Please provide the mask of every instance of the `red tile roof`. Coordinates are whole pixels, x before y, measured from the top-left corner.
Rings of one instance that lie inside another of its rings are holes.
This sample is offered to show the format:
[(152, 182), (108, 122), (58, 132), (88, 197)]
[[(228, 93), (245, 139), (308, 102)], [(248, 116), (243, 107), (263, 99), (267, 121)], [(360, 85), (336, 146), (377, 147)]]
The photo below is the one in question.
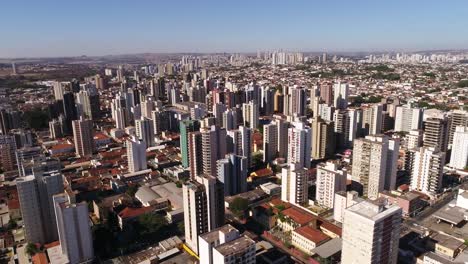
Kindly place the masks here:
[(121, 211), (118, 215), (122, 218), (132, 218), (137, 217), (141, 215), (149, 212), (153, 210), (153, 208), (151, 207), (143, 207), (137, 208), (127, 207)]
[(10, 199), (8, 202), (8, 208), (11, 209), (20, 209), (20, 207), (19, 200), (17, 199)]
[(284, 215), (288, 217), (296, 223), (302, 226), (316, 219), (316, 217), (309, 213), (308, 213), (305, 211), (296, 207), (292, 207), (287, 209), (282, 212)]
[(327, 221), (323, 220), (321, 220), (319, 225), (321, 226), (319, 227), (327, 230), (341, 237), (342, 235), (342, 228), (339, 227)]
[(38, 252), (40, 253), (36, 253), (32, 258), (32, 263), (35, 264), (47, 264), (49, 263), (47, 259), (46, 254), (43, 252)]
[(325, 241), (330, 239), (330, 238), (318, 230), (313, 228), (309, 226), (303, 226), (294, 230), (294, 232), (295, 232), (311, 241), (312, 241), (316, 244), (319, 244)]

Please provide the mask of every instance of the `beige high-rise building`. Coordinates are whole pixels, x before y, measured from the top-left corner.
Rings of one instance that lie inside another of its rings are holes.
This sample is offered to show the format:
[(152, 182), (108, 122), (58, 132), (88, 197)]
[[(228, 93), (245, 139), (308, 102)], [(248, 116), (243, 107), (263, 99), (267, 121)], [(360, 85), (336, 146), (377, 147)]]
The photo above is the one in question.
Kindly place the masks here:
[(319, 117), (314, 117), (312, 124), (312, 150), (311, 155), (313, 159), (323, 159), (330, 156), (334, 154), (335, 148), (335, 143), (334, 122), (327, 122), (323, 120)]
[(383, 122), (382, 123), (383, 113), (383, 105), (381, 104), (375, 104), (373, 105), (367, 106), (367, 107), (363, 109), (362, 116), (363, 114), (362, 121), (362, 131), (363, 131), (365, 135), (369, 135), (380, 134), (382, 130), (382, 126)]
[(93, 126), (93, 121), (81, 118), (78, 120), (73, 120), (72, 123), (74, 140), (75, 148), (76, 155), (80, 157), (91, 157), (93, 153), (94, 149)]
[(424, 127), (423, 146), (426, 147), (432, 147), (437, 148), (444, 153), (447, 149), (448, 143), (448, 123), (447, 119), (439, 118), (427, 118), (424, 123)]
[(318, 205), (323, 206), (329, 208), (334, 208), (335, 193), (341, 191), (346, 191), (347, 172), (345, 169), (343, 170), (339, 168), (338, 164), (331, 162), (327, 162), (325, 163), (321, 163), (317, 165), (316, 196), (316, 201)]
[(455, 110), (449, 113), (449, 135), (448, 142), (449, 146), (453, 146), (454, 144), (454, 136), (456, 129), (457, 126), (467, 127), (468, 125), (468, 111), (462, 110)]
[(258, 104), (253, 101), (248, 102), (250, 103), (244, 103), (242, 106), (242, 111), (243, 115), (244, 125), (252, 129), (257, 129), (257, 128), (259, 124), (259, 108)]
[(360, 184), (362, 188), (363, 195), (368, 197), (371, 199), (377, 199), (380, 191), (384, 190), (385, 178), (387, 162), (386, 163), (388, 147), (388, 137), (383, 135), (378, 135), (374, 136), (369, 136), (355, 140), (354, 144), (352, 164), (352, 180)]
[(15, 137), (12, 135), (0, 135), (0, 165), (3, 169), (5, 171), (10, 171), (16, 169), (16, 161), (15, 154), (17, 147)]
[(346, 209), (344, 214), (342, 252), (341, 263), (347, 264), (377, 263), (382, 264), (397, 264), (399, 238), (401, 225), (402, 211), (400, 207), (395, 205), (389, 206), (385, 206), (381, 200), (373, 201), (363, 201), (352, 206)]
[(423, 134), (422, 130), (410, 130), (408, 134), (405, 137), (405, 146), (408, 150), (421, 147), (423, 144)]

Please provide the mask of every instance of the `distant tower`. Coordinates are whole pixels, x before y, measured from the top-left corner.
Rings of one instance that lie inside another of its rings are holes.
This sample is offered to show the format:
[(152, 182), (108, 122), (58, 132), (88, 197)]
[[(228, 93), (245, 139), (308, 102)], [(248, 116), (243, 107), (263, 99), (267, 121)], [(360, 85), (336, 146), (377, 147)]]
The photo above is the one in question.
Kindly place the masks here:
[(12, 62), (12, 74), (15, 75), (17, 74), (17, 71), (15, 62)]

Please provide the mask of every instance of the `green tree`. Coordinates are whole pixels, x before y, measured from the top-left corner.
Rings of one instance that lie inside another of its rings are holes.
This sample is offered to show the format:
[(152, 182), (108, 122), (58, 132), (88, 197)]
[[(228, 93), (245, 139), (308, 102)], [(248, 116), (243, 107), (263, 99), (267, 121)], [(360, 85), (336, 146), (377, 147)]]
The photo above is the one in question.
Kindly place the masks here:
[(35, 255), (35, 254), (40, 252), (40, 249), (38, 248), (37, 247), (34, 243), (28, 243), (25, 250), (27, 254), (31, 257)]
[(9, 230), (14, 229), (18, 226), (16, 220), (12, 219), (10, 219), (8, 223), (7, 227)]
[(245, 199), (240, 197), (236, 197), (230, 205), (230, 210), (237, 216), (242, 216), (248, 208), (249, 204), (248, 200)]
[(131, 185), (127, 188), (126, 193), (128, 195), (132, 197), (134, 197), (139, 188), (139, 186), (135, 184), (136, 185)]
[(166, 218), (160, 215), (151, 213), (147, 213), (140, 216), (139, 215), (138, 221), (138, 225), (139, 223), (140, 231), (139, 229), (141, 235), (146, 236), (153, 235), (158, 233), (168, 224)]
[(468, 87), (468, 80), (460, 80), (457, 84), (458, 87), (461, 88)]

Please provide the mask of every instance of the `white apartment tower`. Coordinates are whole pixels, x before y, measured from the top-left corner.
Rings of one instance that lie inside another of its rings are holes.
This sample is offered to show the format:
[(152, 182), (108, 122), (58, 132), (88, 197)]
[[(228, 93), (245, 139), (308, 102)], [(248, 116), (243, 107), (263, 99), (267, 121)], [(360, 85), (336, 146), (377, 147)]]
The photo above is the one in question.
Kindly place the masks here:
[(423, 110), (418, 108), (413, 108), (406, 106), (399, 106), (396, 108), (395, 127), (394, 131), (401, 132), (399, 131), (408, 132), (413, 130), (422, 129)]
[(333, 85), (334, 99), (334, 104), (333, 104), (336, 109), (346, 109), (348, 104), (349, 86), (347, 83), (343, 83), (339, 82)]
[(335, 193), (341, 191), (345, 191), (346, 189), (347, 171), (339, 169), (337, 164), (332, 162), (327, 162), (325, 163), (321, 163), (317, 165), (316, 195), (316, 201), (318, 205), (323, 206), (329, 208), (334, 208)]
[(398, 248), (400, 233), (402, 213), (402, 209), (396, 205), (388, 206), (383, 205), (382, 201), (378, 200), (374, 202), (368, 201), (363, 201), (352, 206), (346, 209), (344, 214), (342, 251), (342, 255), (341, 259), (343, 264), (379, 263), (380, 264), (397, 264)]
[(307, 169), (303, 167), (299, 164), (291, 164), (287, 167), (282, 169), (281, 188), (281, 199), (290, 203), (298, 205), (308, 205), (308, 177), (309, 175)]
[(291, 164), (296, 163), (303, 167), (310, 168), (311, 154), (311, 144), (312, 134), (311, 128), (307, 126), (301, 122), (296, 122), (292, 124), (295, 126), (288, 129), (288, 151), (287, 162)]
[(136, 139), (137, 138), (127, 139), (127, 152), (128, 168), (129, 172), (133, 173), (136, 172), (147, 169), (146, 148), (146, 144), (144, 141)]
[(445, 152), (441, 152), (439, 149), (431, 147), (421, 147), (416, 153), (415, 151), (414, 160), (412, 163), (411, 180), (411, 189), (419, 191), (429, 195), (433, 195), (439, 193), (441, 188), (442, 183), (443, 169), (445, 162)]
[(457, 169), (465, 169), (468, 165), (468, 127), (457, 126), (454, 133), (453, 140), (451, 156), (450, 161), (450, 166)]

